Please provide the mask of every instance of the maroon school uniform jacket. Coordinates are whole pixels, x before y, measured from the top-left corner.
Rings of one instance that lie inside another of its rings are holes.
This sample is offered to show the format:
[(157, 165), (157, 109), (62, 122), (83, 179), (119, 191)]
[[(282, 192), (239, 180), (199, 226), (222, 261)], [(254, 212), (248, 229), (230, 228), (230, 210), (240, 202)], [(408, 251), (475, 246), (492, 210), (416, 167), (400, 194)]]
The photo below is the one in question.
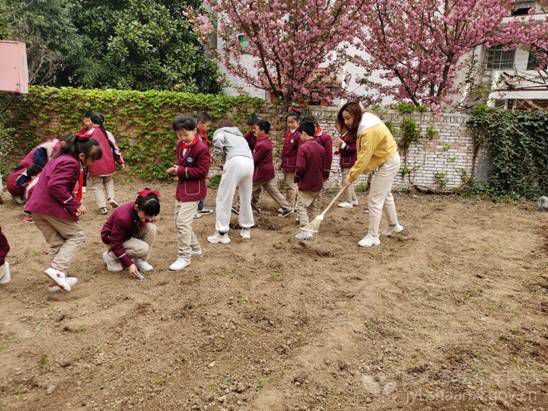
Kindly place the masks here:
[(126, 252), (123, 243), (131, 238), (136, 236), (141, 228), (149, 222), (141, 222), (134, 208), (135, 201), (123, 205), (116, 209), (104, 225), (101, 231), (101, 238), (104, 243), (110, 246), (111, 251), (114, 253), (124, 267), (127, 268), (133, 264), (133, 260)]
[(64, 154), (48, 162), (41, 174), (38, 182), (35, 187), (32, 195), (26, 205), (25, 211), (32, 213), (43, 214), (67, 220), (78, 221), (76, 213), (80, 205), (73, 192), (80, 175), (80, 161), (72, 155)]
[(253, 151), (256, 145), (257, 141), (255, 134), (251, 131), (249, 131), (243, 135), (248, 144), (251, 150), (252, 151)]
[(5, 263), (5, 259), (7, 255), (10, 250), (10, 247), (8, 242), (4, 234), (0, 230), (0, 266), (3, 266)]
[(208, 176), (210, 161), (210, 155), (208, 147), (196, 136), (192, 144), (187, 151), (183, 154), (184, 149), (182, 140), (178, 142), (176, 150), (178, 183), (176, 193), (176, 199), (181, 202), (189, 202), (202, 200), (206, 197), (207, 191), (206, 177)]
[(94, 127), (89, 137), (94, 139), (98, 141), (100, 146), (102, 150), (102, 158), (96, 161), (88, 168), (90, 176), (95, 176), (93, 177), (112, 175), (115, 171), (115, 162), (112, 148), (109, 142), (107, 135), (102, 131), (100, 127)]
[(347, 169), (352, 168), (357, 158), (357, 148), (355, 139), (352, 141), (348, 135), (344, 135), (340, 138), (345, 144), (344, 148), (341, 147), (338, 152), (340, 157), (340, 169)]
[(298, 185), (299, 191), (314, 192), (320, 192), (323, 186), (323, 175), (325, 167), (325, 150), (315, 139), (311, 139), (300, 145), (297, 155), (295, 177), (295, 181)]
[(296, 167), (297, 157), (297, 153), (300, 143), (300, 133), (296, 130), (292, 133), (289, 129), (284, 136), (284, 142), (281, 159), (282, 159), (281, 166), (282, 170), (287, 173), (294, 172)]
[(25, 186), (20, 186), (16, 184), (17, 179), (25, 172), (26, 172), (26, 168), (23, 168), (13, 171), (7, 176), (6, 183), (6, 187), (9, 193), (14, 197), (23, 197), (25, 192)]
[(324, 180), (327, 180), (329, 177), (331, 169), (333, 157), (333, 145), (331, 136), (323, 131), (324, 130), (318, 129), (315, 136), (316, 140), (324, 147), (325, 151), (325, 162), (323, 176)]
[(253, 183), (268, 181), (272, 180), (275, 176), (272, 153), (273, 145), (268, 136), (257, 140), (253, 151), (254, 165)]

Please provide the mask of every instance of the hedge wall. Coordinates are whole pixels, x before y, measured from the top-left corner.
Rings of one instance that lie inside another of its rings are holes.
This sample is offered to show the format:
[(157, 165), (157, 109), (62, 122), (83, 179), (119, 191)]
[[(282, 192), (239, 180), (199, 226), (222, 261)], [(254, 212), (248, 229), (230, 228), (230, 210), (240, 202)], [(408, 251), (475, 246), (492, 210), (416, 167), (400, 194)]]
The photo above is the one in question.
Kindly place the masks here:
[(491, 191), (496, 195), (508, 195), (512, 197), (524, 197), (533, 199), (541, 195), (548, 195), (548, 113), (542, 112), (511, 111), (490, 109), (483, 106), (478, 108), (468, 124), (475, 132), (478, 145), (484, 145), (487, 150), (491, 167), (488, 176), (488, 184)]
[(66, 132), (73, 132), (80, 129), (83, 111), (90, 110), (102, 112), (106, 118), (106, 128), (115, 135), (123, 151), (131, 173), (147, 179), (151, 178), (166, 179), (165, 170), (174, 163), (175, 134), (171, 130), (171, 122), (176, 114), (194, 114), (204, 111), (209, 113), (214, 119), (228, 118), (238, 125), (243, 126), (248, 116), (254, 112), (260, 112), (264, 104), (263, 100), (247, 97), (231, 97), (219, 95), (207, 95), (162, 91), (102, 90), (92, 89), (58, 88), (32, 86), (27, 96), (20, 97), (10, 106), (11, 116), (10, 125), (15, 128), (19, 155), (39, 142)]

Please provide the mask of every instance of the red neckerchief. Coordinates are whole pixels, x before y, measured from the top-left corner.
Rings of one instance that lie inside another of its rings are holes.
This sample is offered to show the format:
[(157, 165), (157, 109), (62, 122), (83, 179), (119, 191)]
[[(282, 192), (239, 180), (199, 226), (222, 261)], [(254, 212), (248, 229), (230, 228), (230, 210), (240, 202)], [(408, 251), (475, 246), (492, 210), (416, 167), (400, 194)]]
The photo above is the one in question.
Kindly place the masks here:
[(189, 143), (187, 143), (181, 140), (181, 149), (187, 149), (191, 147), (197, 143), (199, 138), (201, 138), (197, 135), (195, 135), (193, 141)]
[(84, 174), (84, 169), (80, 164), (80, 171), (78, 180), (77, 185), (77, 187), (75, 187), (74, 193), (78, 202), (81, 202), (83, 195)]
[(315, 137), (318, 137), (322, 135), (323, 133), (323, 131), (321, 127), (318, 127), (316, 128)]
[(286, 142), (288, 142), (293, 134), (297, 131), (297, 129), (293, 131), (292, 131), (288, 129), (286, 133), (286, 139), (285, 137)]

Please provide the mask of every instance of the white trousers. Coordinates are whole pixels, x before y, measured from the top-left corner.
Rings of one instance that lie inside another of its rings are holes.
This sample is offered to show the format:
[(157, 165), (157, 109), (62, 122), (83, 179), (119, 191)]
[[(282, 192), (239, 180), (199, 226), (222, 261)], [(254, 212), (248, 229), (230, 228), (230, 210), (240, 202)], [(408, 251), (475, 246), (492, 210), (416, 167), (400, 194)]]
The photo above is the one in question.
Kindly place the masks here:
[(381, 219), (383, 212), (390, 225), (396, 225), (398, 221), (394, 200), (391, 191), (394, 180), (398, 173), (400, 168), (400, 157), (397, 151), (379, 168), (372, 178), (370, 189), (368, 196), (369, 224), (368, 234), (377, 237), (379, 236), (379, 230)]
[(225, 233), (229, 231), (229, 227), (234, 195), (237, 187), (238, 188), (240, 201), (239, 216), (239, 225), (243, 228), (251, 228), (254, 224), (253, 214), (251, 205), (252, 193), (254, 165), (253, 159), (242, 156), (236, 156), (228, 160), (224, 165), (221, 179), (216, 198), (216, 230), (221, 233)]

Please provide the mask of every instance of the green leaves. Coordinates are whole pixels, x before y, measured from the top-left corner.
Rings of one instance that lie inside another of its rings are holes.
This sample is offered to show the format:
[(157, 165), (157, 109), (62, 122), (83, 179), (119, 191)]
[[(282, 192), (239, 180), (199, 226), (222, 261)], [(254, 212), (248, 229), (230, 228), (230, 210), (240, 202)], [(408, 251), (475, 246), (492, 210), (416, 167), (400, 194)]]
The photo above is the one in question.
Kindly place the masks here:
[(513, 197), (524, 197), (533, 199), (548, 192), (548, 114), (541, 112), (507, 111), (490, 109), (484, 106), (477, 108), (468, 125), (475, 131), (476, 144), (486, 146), (492, 165), (487, 182), (495, 195), (509, 195)]
[(247, 97), (231, 97), (219, 95), (196, 94), (165, 91), (102, 90), (92, 89), (58, 88), (31, 86), (28, 96), (18, 98), (11, 106), (12, 121), (17, 131), (18, 144), (21, 154), (38, 142), (58, 135), (64, 132), (74, 132), (80, 128), (84, 110), (92, 110), (102, 112), (106, 117), (106, 128), (115, 135), (124, 153), (129, 173), (147, 179), (166, 179), (165, 170), (173, 164), (175, 157), (175, 135), (171, 129), (171, 122), (177, 113), (196, 114), (203, 111), (208, 113), (216, 120), (223, 118), (231, 119), (235, 124), (244, 125), (247, 118), (252, 112), (261, 112), (264, 100)]

